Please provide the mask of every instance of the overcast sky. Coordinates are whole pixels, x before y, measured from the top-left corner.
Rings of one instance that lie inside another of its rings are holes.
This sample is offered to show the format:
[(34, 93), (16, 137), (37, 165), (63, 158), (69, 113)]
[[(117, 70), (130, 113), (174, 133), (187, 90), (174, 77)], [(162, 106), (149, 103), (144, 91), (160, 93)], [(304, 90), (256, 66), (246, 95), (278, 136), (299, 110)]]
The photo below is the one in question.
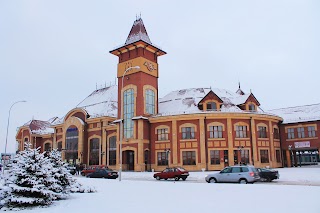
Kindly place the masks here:
[(8, 114), (12, 103), (25, 99), (28, 102), (15, 104), (11, 111), (8, 139), (8, 152), (15, 151), (15, 136), (17, 127), (22, 125), (32, 119), (47, 120), (55, 116), (62, 117), (92, 92), (97, 86), (115, 84), (118, 59), (108, 52), (125, 42), (137, 14), (141, 15), (152, 43), (162, 48), (168, 54), (159, 58), (159, 96), (161, 97), (174, 90), (198, 87), (212, 87), (236, 91), (240, 81), (242, 90), (253, 93), (264, 110), (309, 104), (320, 103), (319, 87), (320, 67), (320, 1), (292, 0), (244, 1), (240, 0), (218, 1), (182, 1), (164, 0), (160, 1), (142, 0), (113, 1), (49, 0), (23, 0), (11, 1), (0, 0), (0, 92), (1, 96), (0, 113), (0, 152), (4, 152)]

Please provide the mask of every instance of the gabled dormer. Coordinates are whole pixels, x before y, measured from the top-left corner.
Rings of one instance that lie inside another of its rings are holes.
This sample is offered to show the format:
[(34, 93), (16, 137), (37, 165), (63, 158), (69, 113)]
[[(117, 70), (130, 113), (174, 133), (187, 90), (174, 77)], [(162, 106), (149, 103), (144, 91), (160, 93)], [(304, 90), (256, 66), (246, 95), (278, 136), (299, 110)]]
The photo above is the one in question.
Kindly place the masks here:
[(244, 103), (238, 106), (240, 109), (248, 111), (257, 111), (257, 110), (260, 105), (259, 101), (256, 98), (251, 92), (248, 97)]
[(207, 111), (220, 111), (221, 107), (221, 106), (223, 103), (223, 102), (211, 89), (204, 98), (198, 103), (198, 107), (200, 110)]

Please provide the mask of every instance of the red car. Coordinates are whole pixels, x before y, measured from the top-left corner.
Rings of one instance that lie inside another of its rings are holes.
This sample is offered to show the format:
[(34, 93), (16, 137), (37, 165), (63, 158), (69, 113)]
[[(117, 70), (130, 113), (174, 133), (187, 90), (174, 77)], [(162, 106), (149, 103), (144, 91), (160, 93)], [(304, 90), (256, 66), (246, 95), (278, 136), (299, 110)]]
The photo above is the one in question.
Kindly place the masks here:
[(90, 166), (82, 170), (81, 173), (82, 176), (87, 176), (89, 174), (94, 172), (98, 169), (108, 169), (108, 166), (104, 165), (94, 165)]
[(179, 167), (173, 167), (171, 168), (167, 168), (165, 169), (161, 172), (155, 173), (153, 177), (157, 179), (157, 180), (166, 179), (164, 180), (171, 179), (175, 179), (173, 180), (177, 181), (181, 178), (184, 182), (186, 180), (189, 175), (189, 172), (183, 168)]

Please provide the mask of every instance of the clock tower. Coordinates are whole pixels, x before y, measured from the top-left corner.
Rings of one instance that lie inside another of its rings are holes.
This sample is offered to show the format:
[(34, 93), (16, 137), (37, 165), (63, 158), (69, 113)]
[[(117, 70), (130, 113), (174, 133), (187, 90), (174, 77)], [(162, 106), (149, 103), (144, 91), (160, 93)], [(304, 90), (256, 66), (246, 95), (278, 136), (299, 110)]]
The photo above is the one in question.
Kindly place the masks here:
[[(158, 113), (158, 79), (159, 75), (158, 64), (158, 57), (167, 54), (151, 42), (141, 17), (140, 17), (135, 20), (124, 45), (110, 51), (111, 54), (118, 56), (119, 60), (117, 72), (118, 84), (118, 119), (123, 118), (123, 147), (131, 147), (134, 153), (137, 151), (138, 159), (136, 163), (140, 164), (144, 162), (143, 157), (145, 148), (144, 147), (150, 143), (148, 133), (148, 117)], [(128, 141), (131, 146), (125, 146)], [(130, 168), (132, 169), (136, 170), (139, 168)], [(126, 157), (124, 154), (124, 161)]]

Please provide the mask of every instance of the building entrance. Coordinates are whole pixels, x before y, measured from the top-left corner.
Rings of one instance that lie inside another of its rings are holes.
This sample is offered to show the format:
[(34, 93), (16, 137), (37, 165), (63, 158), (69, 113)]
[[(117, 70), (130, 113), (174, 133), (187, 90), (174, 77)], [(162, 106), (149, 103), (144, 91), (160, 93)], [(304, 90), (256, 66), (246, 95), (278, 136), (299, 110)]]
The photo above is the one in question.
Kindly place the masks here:
[(125, 151), (124, 154), (124, 170), (130, 171), (134, 171), (134, 151), (128, 150), (129, 151)]

